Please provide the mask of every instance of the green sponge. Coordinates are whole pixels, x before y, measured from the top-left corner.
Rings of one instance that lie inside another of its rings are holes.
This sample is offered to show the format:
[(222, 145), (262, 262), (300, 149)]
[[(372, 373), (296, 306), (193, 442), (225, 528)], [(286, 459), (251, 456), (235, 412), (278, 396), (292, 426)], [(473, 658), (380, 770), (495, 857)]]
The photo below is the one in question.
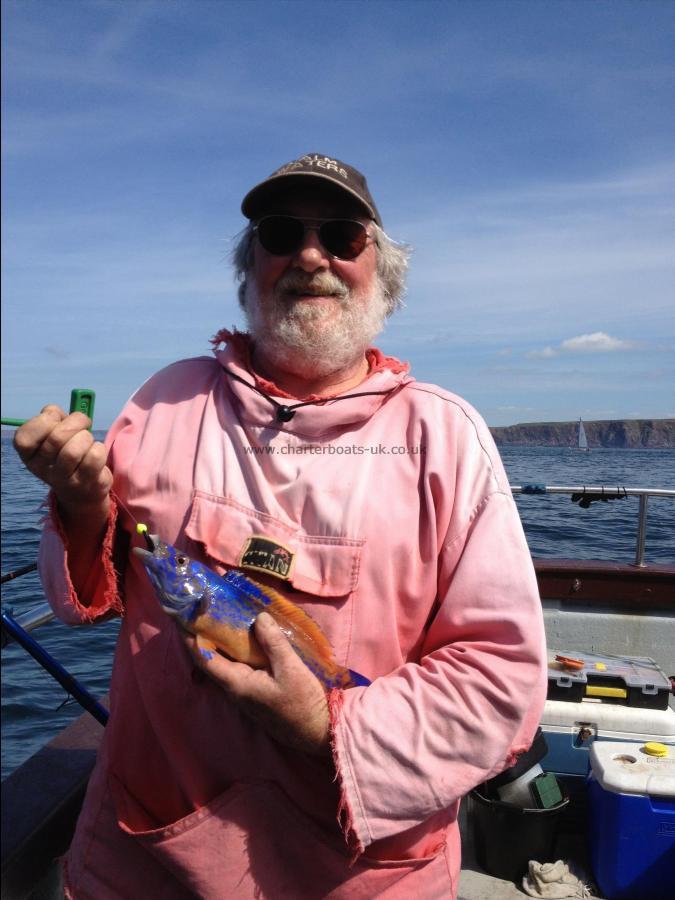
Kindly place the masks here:
[(562, 792), (556, 777), (553, 773), (543, 773), (535, 778), (529, 785), (529, 788), (536, 808), (547, 809), (551, 808), (562, 802), (563, 798)]

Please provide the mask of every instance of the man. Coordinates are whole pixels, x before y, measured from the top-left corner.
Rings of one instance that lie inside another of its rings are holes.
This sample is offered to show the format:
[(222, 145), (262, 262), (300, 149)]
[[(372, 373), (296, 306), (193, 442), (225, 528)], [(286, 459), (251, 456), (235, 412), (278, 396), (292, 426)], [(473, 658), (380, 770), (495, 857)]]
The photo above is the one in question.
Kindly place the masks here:
[[(66, 865), (66, 893), (77, 898), (193, 897), (452, 897), (460, 869), (457, 803), (468, 790), (506, 768), (528, 747), (538, 722), (545, 694), (543, 623), (531, 561), (500, 459), (482, 419), (461, 398), (411, 378), (406, 365), (369, 346), (400, 299), (408, 254), (387, 238), (364, 176), (333, 158), (312, 153), (284, 166), (246, 195), (241, 210), (250, 221), (234, 254), (249, 334), (219, 332), (214, 357), (184, 360), (158, 373), (137, 392), (109, 432), (105, 447), (92, 440), (85, 417), (50, 406), (16, 433), (16, 446), (28, 467), (51, 486), (51, 513), (41, 546), (41, 571), (47, 593), (61, 618), (74, 624), (123, 613), (111, 688), (111, 717)], [(372, 684), (327, 694), (268, 615), (261, 614), (254, 627), (270, 666), (255, 670), (217, 654), (207, 659), (162, 611), (137, 556), (126, 553), (138, 523), (220, 572), (236, 567), (281, 591), (311, 614), (327, 635), (338, 661), (372, 679)]]

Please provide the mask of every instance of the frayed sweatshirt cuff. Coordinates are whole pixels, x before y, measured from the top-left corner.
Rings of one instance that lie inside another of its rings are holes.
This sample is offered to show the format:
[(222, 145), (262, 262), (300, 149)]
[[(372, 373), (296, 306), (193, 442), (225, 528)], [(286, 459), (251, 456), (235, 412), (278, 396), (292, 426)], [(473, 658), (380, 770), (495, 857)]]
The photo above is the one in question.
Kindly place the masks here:
[(371, 836), (366, 837), (367, 829), (355, 779), (352, 772), (348, 755), (345, 751), (340, 739), (340, 719), (343, 709), (344, 695), (342, 690), (333, 689), (328, 698), (330, 725), (330, 738), (335, 770), (340, 792), (337, 820), (351, 855), (352, 864), (363, 854), (367, 845), (373, 841)]
[(97, 559), (79, 596), (71, 579), (68, 563), (69, 555), (72, 551), (59, 514), (55, 495), (51, 491), (45, 503), (46, 514), (43, 520), (43, 529), (38, 558), (38, 569), (45, 594), (57, 617), (66, 623), (75, 625), (89, 623), (109, 613), (123, 614), (123, 606), (113, 561), (113, 549), (118, 511), (116, 503), (112, 497), (107, 527)]

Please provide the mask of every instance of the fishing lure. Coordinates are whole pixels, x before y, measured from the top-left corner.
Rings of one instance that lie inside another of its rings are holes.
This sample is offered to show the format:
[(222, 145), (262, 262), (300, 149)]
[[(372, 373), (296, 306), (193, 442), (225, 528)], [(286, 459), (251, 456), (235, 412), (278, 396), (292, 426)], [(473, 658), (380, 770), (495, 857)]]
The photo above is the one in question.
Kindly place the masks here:
[(322, 683), (326, 690), (370, 684), (365, 677), (337, 663), (328, 639), (318, 625), (306, 612), (273, 589), (254, 581), (240, 571), (232, 570), (221, 576), (174, 547), (147, 533), (147, 528), (140, 524), (136, 530), (144, 536), (148, 549), (133, 547), (134, 552), (140, 557), (164, 611), (176, 619), (183, 628), (196, 636), (198, 648), (207, 656), (217, 650), (234, 659), (257, 668), (265, 667), (268, 661), (253, 633), (252, 626), (258, 614), (264, 610), (273, 617), (302, 661)]

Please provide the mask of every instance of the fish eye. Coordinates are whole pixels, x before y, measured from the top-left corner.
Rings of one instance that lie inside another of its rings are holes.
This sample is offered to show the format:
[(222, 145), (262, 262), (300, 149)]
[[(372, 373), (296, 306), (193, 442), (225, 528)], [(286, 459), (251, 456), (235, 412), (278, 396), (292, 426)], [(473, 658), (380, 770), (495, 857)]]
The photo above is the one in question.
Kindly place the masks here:
[(185, 565), (187, 559), (183, 556), (177, 556), (176, 559), (177, 564), (181, 566)]

